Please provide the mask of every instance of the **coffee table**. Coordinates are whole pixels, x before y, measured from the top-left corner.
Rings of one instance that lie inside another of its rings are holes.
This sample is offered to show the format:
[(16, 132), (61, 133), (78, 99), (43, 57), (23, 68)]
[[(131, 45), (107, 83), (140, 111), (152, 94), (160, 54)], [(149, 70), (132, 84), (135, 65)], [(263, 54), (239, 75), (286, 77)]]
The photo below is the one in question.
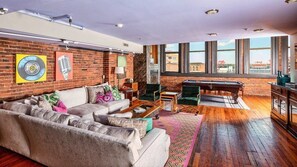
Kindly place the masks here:
[[(156, 117), (154, 118), (159, 119), (159, 115), (160, 105), (156, 105), (156, 104), (149, 101), (141, 100), (136, 100), (132, 102), (132, 105), (128, 108), (119, 112), (119, 113), (123, 113), (132, 112), (133, 115), (132, 118), (139, 118)], [(144, 107), (146, 111), (145, 111), (141, 113), (137, 113), (133, 110), (138, 107)]]

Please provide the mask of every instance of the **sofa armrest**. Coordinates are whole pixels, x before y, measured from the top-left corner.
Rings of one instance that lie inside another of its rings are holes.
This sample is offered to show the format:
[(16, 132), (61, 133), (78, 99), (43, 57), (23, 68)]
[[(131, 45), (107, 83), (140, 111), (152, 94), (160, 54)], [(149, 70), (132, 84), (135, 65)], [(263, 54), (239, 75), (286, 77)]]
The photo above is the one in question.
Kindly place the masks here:
[(147, 135), (140, 141), (142, 141), (143, 147), (139, 150), (138, 151), (140, 157), (139, 158), (133, 166), (138, 167), (143, 167), (160, 166), (164, 166), (169, 156), (170, 137), (167, 135), (165, 130), (157, 128), (155, 128), (148, 132)]

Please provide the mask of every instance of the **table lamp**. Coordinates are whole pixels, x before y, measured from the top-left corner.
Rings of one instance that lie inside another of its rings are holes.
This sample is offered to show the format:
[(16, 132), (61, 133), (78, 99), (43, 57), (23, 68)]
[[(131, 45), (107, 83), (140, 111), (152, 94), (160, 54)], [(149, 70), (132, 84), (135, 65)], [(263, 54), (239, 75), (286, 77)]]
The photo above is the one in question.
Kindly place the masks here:
[(117, 74), (118, 84), (118, 89), (120, 85), (119, 84), (121, 78), (119, 76), (120, 74), (124, 74), (124, 67), (115, 67), (115, 74)]

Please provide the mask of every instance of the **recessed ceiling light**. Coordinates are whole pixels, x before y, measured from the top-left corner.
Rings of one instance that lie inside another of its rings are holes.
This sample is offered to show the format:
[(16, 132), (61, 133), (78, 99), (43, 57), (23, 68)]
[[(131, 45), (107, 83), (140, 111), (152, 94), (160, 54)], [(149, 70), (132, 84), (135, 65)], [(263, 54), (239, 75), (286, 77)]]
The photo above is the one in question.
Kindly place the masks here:
[(297, 2), (297, 0), (285, 0), (286, 3), (290, 3)]
[(213, 37), (218, 35), (216, 34), (218, 33), (208, 33), (209, 36), (213, 36)]
[(205, 13), (209, 15), (216, 14), (220, 11), (217, 9), (209, 9), (211, 10), (207, 10)]
[(257, 32), (261, 32), (265, 30), (260, 28), (259, 29), (255, 29), (252, 31)]
[(123, 23), (119, 23), (115, 25), (116, 27), (121, 28), (125, 25), (121, 24)]

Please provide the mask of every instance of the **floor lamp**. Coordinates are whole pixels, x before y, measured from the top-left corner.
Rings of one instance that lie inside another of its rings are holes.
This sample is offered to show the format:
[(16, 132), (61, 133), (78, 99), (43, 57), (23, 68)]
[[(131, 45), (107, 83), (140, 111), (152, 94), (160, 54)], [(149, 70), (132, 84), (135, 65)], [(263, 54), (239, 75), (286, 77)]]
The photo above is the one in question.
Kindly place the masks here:
[(117, 74), (118, 84), (118, 90), (120, 85), (120, 83), (119, 85), (120, 79), (123, 79), (119, 76), (122, 74), (124, 74), (124, 67), (115, 67), (115, 74)]

